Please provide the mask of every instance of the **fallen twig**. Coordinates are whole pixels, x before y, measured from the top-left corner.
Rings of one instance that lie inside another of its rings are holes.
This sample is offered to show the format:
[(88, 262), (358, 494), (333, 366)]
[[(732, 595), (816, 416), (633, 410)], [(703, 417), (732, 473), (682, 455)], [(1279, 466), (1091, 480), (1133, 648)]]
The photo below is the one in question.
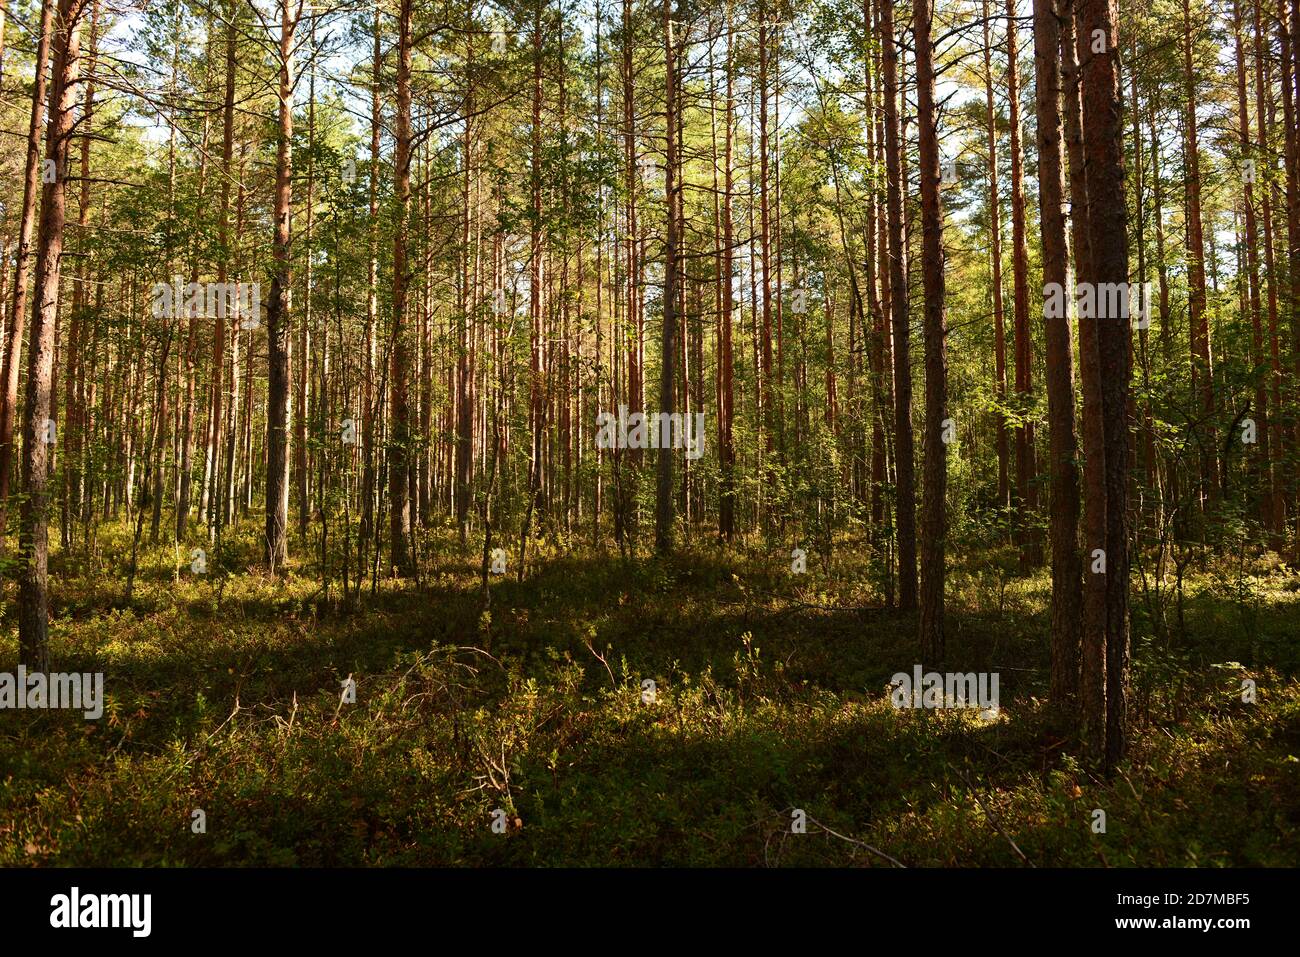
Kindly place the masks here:
[(1005, 838), (1016, 853), (1025, 863), (1032, 867), (1037, 867), (1023, 852), (1002, 826), (998, 818), (983, 801), (977, 789), (964, 770), (962, 776), (971, 792), (990, 821), (1001, 835)]
[(890, 862), (898, 868), (907, 868), (900, 861), (886, 853), (866, 843), (839, 833), (825, 826), (808, 815), (807, 820), (819, 827), (825, 832), (844, 841), (861, 847), (881, 858)]

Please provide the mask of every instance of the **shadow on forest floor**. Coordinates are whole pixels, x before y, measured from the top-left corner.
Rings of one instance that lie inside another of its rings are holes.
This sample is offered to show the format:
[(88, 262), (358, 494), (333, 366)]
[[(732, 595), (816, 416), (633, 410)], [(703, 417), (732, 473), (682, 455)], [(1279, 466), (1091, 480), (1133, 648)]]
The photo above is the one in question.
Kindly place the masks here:
[[(1210, 575), (1191, 583), (1183, 610), (1188, 633), (1171, 642), (1150, 640), (1136, 595), (1131, 753), (1115, 778), (1103, 779), (1080, 763), (1044, 705), (1048, 661), (1047, 575), (1000, 581), (993, 595), (978, 553), (953, 556), (945, 663), (916, 662), (914, 619), (883, 607), (866, 582), (867, 547), (844, 544), (830, 558), (810, 555), (808, 575), (791, 575), (788, 559), (706, 547), (665, 560), (539, 551), (523, 579), (493, 575), (485, 611), (475, 556), (437, 535), (428, 540), (421, 585), (384, 582), (345, 612), (336, 582), (328, 603), (306, 560), (284, 581), (225, 564), (249, 560), (254, 548), (238, 539), (203, 578), (171, 572), (173, 548), (146, 553), (133, 602), (125, 605), (110, 561), (96, 574), (56, 582), (52, 653), (56, 670), (104, 671), (108, 708), (98, 723), (67, 712), (0, 711), (0, 864), (549, 864), (909, 865), (1295, 864), (1300, 861), (1300, 688), (1296, 681), (1300, 604), (1286, 577), (1262, 575), (1248, 591)], [(999, 673), (1001, 711), (991, 722), (968, 710), (895, 711), (885, 694), (891, 675), (919, 664), (940, 670)], [(18, 651), (11, 604), (6, 604), (0, 670), (13, 670)], [(1240, 701), (1244, 678), (1258, 682), (1258, 705)], [(508, 833), (492, 832), (493, 810), (507, 811)], [(347, 677), (356, 680), (356, 703), (339, 701)], [(1093, 833), (1096, 809), (1106, 812), (1106, 833)], [(194, 810), (204, 811), (206, 833), (193, 833)], [(790, 832), (798, 810), (807, 833)]]

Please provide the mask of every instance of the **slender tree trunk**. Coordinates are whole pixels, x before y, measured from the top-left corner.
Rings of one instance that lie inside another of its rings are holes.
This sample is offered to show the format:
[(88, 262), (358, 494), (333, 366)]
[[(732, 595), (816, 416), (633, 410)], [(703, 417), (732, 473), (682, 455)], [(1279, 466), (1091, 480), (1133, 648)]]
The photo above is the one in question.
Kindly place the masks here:
[(51, 40), (53, 35), (57, 0), (42, 0), (40, 28), (41, 32), (37, 47), (32, 105), (29, 117), (23, 200), (16, 254), (15, 278), (10, 304), (10, 319), (0, 375), (0, 508), (0, 543), (5, 536), (15, 447), (14, 440), (19, 371), (26, 320), (28, 293), (28, 274), (32, 256), (32, 238), (38, 214), (37, 197), (41, 181), (41, 158), (40, 139), (46, 105), (47, 79)]
[[(315, 165), (315, 63), (309, 68), (308, 91), (308, 127), (307, 178), (305, 202), (305, 247), (303, 259), (304, 276), (302, 318), (298, 331), (298, 351), (294, 401), (294, 477), (297, 501), (297, 521), (299, 540), (305, 546), (311, 510), (309, 449), (308, 444), (308, 421), (312, 399), (309, 362), (312, 357), (313, 281), (313, 248)], [(315, 20), (313, 16), (310, 29), (309, 58), (315, 57)]]
[(44, 184), (36, 258), (36, 297), (29, 344), (23, 432), (23, 486), (26, 496), (22, 504), (19, 541), (20, 565), (18, 612), (20, 662), (33, 671), (49, 671), (48, 626), (49, 605), (47, 588), (50, 455), (53, 450), (54, 428), (50, 416), (56, 343), (55, 326), (60, 290), (60, 272), (66, 212), (65, 191), (71, 135), (74, 127), (80, 63), (79, 31), (86, 0), (60, 0), (53, 42), (52, 73), (49, 91), (49, 120), (46, 143), (46, 158), (54, 163), (54, 176)]
[(281, 12), (279, 51), (278, 115), (279, 119), (273, 216), (274, 220), (273, 263), (267, 314), (268, 379), (267, 398), (265, 513), (265, 557), (272, 573), (278, 572), (288, 559), (287, 524), (289, 481), (288, 465), (290, 368), (291, 216), (293, 111), (292, 53), (297, 22), (290, 10), (291, 0), (280, 0)]
[[(1092, 310), (1078, 310), (1080, 380), (1082, 395), (1082, 432), (1084, 455), (1084, 547), (1087, 570), (1084, 574), (1080, 677), (1080, 726), (1083, 736), (1096, 742), (1104, 736), (1106, 681), (1106, 496), (1105, 473), (1106, 452), (1097, 320)], [(1076, 23), (1078, 12), (1071, 0), (1059, 0), (1064, 94), (1064, 127), (1067, 143), (1076, 294), (1096, 283), (1088, 216), (1089, 200), (1084, 148), (1080, 51), (1089, 50)]]
[(408, 576), (414, 571), (411, 544), (410, 458), (411, 442), (408, 394), (409, 358), (404, 326), (408, 283), (407, 236), (410, 197), (411, 129), (411, 78), (413, 63), (411, 43), (412, 0), (399, 0), (396, 94), (397, 100), (395, 162), (395, 216), (393, 248), (392, 322), (390, 339), (388, 484), (389, 490), (391, 564), (399, 576)]
[(1206, 291), (1204, 236), (1201, 205), (1201, 192), (1196, 85), (1193, 63), (1193, 39), (1189, 0), (1182, 0), (1184, 73), (1186, 112), (1185, 120), (1186, 214), (1189, 297), (1188, 303), (1192, 358), (1192, 378), (1194, 386), (1200, 392), (1202, 422), (1196, 431), (1200, 436), (1200, 497), (1202, 504), (1216, 497), (1216, 432), (1213, 422), (1215, 408)]
[[(1279, 281), (1274, 244), (1273, 202), (1274, 182), (1270, 176), (1260, 191), (1263, 233), (1264, 273), (1267, 278), (1268, 300), (1268, 324), (1270, 351), (1269, 398), (1271, 404), (1268, 470), (1269, 475), (1268, 514), (1266, 525), (1270, 532), (1270, 547), (1279, 552), (1284, 549), (1285, 499), (1280, 477), (1283, 470), (1273, 459), (1286, 451), (1280, 424), (1282, 406), (1281, 399), (1282, 374), (1278, 322), (1278, 287)], [(1256, 123), (1256, 141), (1254, 145), (1257, 172), (1268, 163), (1270, 136), (1272, 125), (1272, 99), (1264, 47), (1266, 38), (1261, 23), (1262, 0), (1252, 0), (1252, 13)]]
[(82, 393), (78, 385), (84, 386), (86, 354), (90, 267), (91, 255), (87, 241), (90, 205), (90, 145), (95, 106), (94, 72), (96, 66), (100, 4), (95, 0), (91, 7), (89, 40), (85, 71), (87, 79), (81, 118), (80, 157), (81, 184), (77, 223), (77, 247), (81, 257), (78, 265), (68, 343), (68, 359), (64, 366), (65, 425), (63, 431), (65, 462), (63, 470), (63, 500), (61, 514), (61, 539), (64, 549), (71, 546), (70, 526), (81, 514), (82, 481), (81, 462), (83, 435)]
[(677, 344), (678, 306), (678, 248), (679, 240), (678, 207), (680, 200), (677, 182), (679, 118), (677, 110), (677, 49), (674, 37), (673, 0), (663, 0), (666, 112), (665, 194), (667, 205), (667, 233), (665, 253), (659, 413), (660, 430), (658, 438), (656, 504), (656, 548), (661, 554), (670, 551), (673, 545), (675, 514), (673, 491), (673, 456), (670, 419), (676, 408), (674, 381)]
[[(237, 69), (235, 12), (232, 4), (227, 4), (225, 15), (228, 19), (224, 44), (225, 70), (221, 166), (220, 209), (218, 224), (218, 243), (221, 250), (217, 263), (217, 281), (223, 289), (229, 280), (229, 251), (230, 203), (234, 133), (235, 78)], [(224, 487), (220, 466), (224, 392), (225, 341), (226, 337), (225, 310), (217, 309), (213, 318), (213, 333), (210, 411), (205, 443), (206, 468), (213, 476), (208, 515), (213, 537), (218, 533), (225, 520), (222, 504)], [(237, 328), (239, 320), (232, 315), (232, 326)]]
[(367, 275), (367, 301), (363, 351), (362, 404), (362, 462), (361, 501), (358, 540), (359, 567), (364, 569), (368, 565), (369, 546), (373, 531), (376, 482), (375, 473), (375, 342), (378, 317), (378, 192), (380, 157), (380, 135), (382, 123), (381, 95), (383, 59), (380, 7), (376, 5), (372, 20), (373, 44), (371, 86), (371, 97)]
[(721, 483), (719, 522), (721, 535), (730, 541), (735, 538), (735, 468), (736, 456), (733, 436), (734, 394), (733, 322), (734, 314), (734, 229), (732, 207), (733, 179), (734, 71), (731, 3), (727, 2), (726, 101), (724, 116), (724, 181), (721, 201), (722, 237), (720, 342), (719, 453), (721, 468)]
[(916, 507), (915, 501), (914, 446), (911, 417), (912, 394), (907, 253), (904, 234), (904, 179), (899, 110), (899, 72), (892, 3), (886, 0), (881, 5), (881, 30), (885, 91), (885, 114), (888, 236), (893, 340), (894, 406), (899, 609), (903, 611), (914, 610), (917, 604)]
[[(470, 205), (473, 150), (473, 129), (474, 91), (472, 73), (466, 96), (463, 154), (461, 240), (461, 261), (458, 303), (455, 390), (456, 438), (455, 455), (455, 512), (462, 545), (466, 539), (468, 525), (472, 468), (473, 424), (471, 403), (472, 387), (469, 356), (469, 299), (472, 292), (470, 233), (471, 221)], [(472, 43), (466, 42), (467, 71), (472, 71), (473, 63)]]
[[(188, 330), (182, 359), (184, 378), (184, 402), (181, 409), (182, 423), (179, 431), (178, 482), (174, 523), (176, 542), (184, 542), (187, 534), (191, 499), (196, 393), (196, 374), (199, 322), (206, 312), (206, 303), (211, 298), (204, 294), (205, 306), (192, 311), (188, 317)], [(204, 209), (208, 156), (209, 118), (205, 114), (200, 145), (199, 176), (197, 195), (199, 208)], [(197, 285), (200, 274), (199, 253), (191, 242), (190, 259), (191, 282)], [(222, 301), (213, 312), (220, 312), (227, 300), (222, 289)]]
[(1027, 246), (1020, 119), (1018, 48), (1015, 0), (1007, 0), (1008, 90), (1011, 166), (1012, 255), (1017, 410), (1022, 417), (1014, 432), (1016, 459), (1016, 494), (1022, 567), (1028, 568), (1041, 563), (1041, 543), (1034, 523), (1037, 506), (1036, 471), (1034, 449), (1034, 424), (1029, 415), (1033, 397), (1032, 372), (1032, 342), (1029, 325), (1028, 250)]
[[(1129, 569), (1127, 504), (1129, 459), (1128, 436), (1129, 386), (1131, 374), (1130, 320), (1126, 306), (1115, 316), (1098, 316), (1097, 345), (1101, 380), (1105, 446), (1106, 526), (1105, 546), (1106, 618), (1106, 723), (1103, 737), (1095, 726), (1088, 741), (1094, 748), (1103, 739), (1106, 764), (1111, 768), (1124, 754), (1126, 742), (1129, 618)], [(1099, 285), (1128, 283), (1127, 215), (1115, 0), (1082, 0), (1081, 33), (1101, 46), (1082, 69), (1084, 132), (1088, 197), (1088, 220), (1094, 278)]]
[[(1267, 366), (1263, 329), (1263, 320), (1259, 280), (1258, 229), (1254, 204), (1254, 175), (1242, 174), (1242, 202), (1245, 234), (1246, 294), (1252, 331), (1251, 363), (1258, 369)], [(1269, 477), (1272, 470), (1270, 459), (1270, 438), (1267, 378), (1259, 375), (1254, 392), (1254, 412), (1258, 433), (1258, 446), (1253, 466), (1257, 480), (1258, 508), (1262, 524), (1268, 528), (1272, 513)], [(1252, 154), (1240, 0), (1233, 0), (1232, 22), (1236, 71), (1239, 146), (1243, 163)]]
[(529, 313), (530, 323), (529, 429), (531, 442), (528, 495), (520, 541), (518, 573), (522, 581), (533, 514), (542, 495), (547, 416), (544, 403), (543, 388), (545, 306), (543, 288), (541, 133), (543, 89), (542, 82), (542, 3), (537, 0), (533, 10), (530, 151)]
[[(1286, 232), (1285, 254), (1282, 258), (1288, 265), (1287, 309), (1292, 343), (1293, 364), (1291, 389), (1292, 401), (1300, 404), (1300, 270), (1295, 264), (1300, 261), (1300, 132), (1297, 128), (1297, 112), (1300, 108), (1300, 5), (1293, 0), (1289, 16), (1285, 0), (1278, 0), (1278, 29), (1281, 55), (1280, 68), (1284, 131)], [(1293, 517), (1300, 517), (1300, 483), (1293, 478), (1287, 491)], [(1300, 447), (1300, 416), (1295, 416), (1289, 438), (1289, 445), (1293, 458)], [(1296, 530), (1293, 562), (1300, 562), (1300, 529)]]
[[(1050, 693), (1053, 702), (1067, 714), (1078, 695), (1082, 622), (1081, 561), (1078, 536), (1080, 498), (1077, 456), (1070, 319), (1068, 308), (1054, 314), (1045, 308), (1046, 374), (1048, 402), (1051, 485), (1050, 526), (1052, 585), (1051, 620), (1052, 651)], [(1033, 7), (1040, 227), (1045, 301), (1053, 285), (1062, 292), (1068, 288), (1068, 254), (1065, 217), (1065, 174), (1061, 111), (1060, 20), (1053, 0), (1035, 0)]]
[(926, 397), (920, 555), (920, 641), (923, 660), (935, 666), (944, 662), (944, 592), (945, 572), (947, 448), (955, 433), (955, 422), (948, 417), (943, 215), (940, 191), (940, 165), (932, 36), (932, 8), (930, 0), (913, 0), (922, 224), (921, 252), (924, 301), (923, 334), (925, 349)]
[(769, 194), (769, 158), (770, 154), (768, 121), (769, 105), (769, 32), (767, 0), (758, 0), (758, 127), (760, 244), (762, 263), (761, 286), (762, 297), (761, 386), (759, 391), (766, 452), (773, 451), (774, 425), (773, 414), (772, 299), (772, 274), (773, 270), (772, 247), (771, 206)]
[(1009, 472), (1009, 447), (1005, 413), (1008, 391), (1004, 303), (1002, 286), (1003, 276), (1000, 198), (998, 192), (997, 138), (991, 56), (992, 43), (990, 26), (992, 19), (988, 0), (982, 0), (983, 26), (983, 61), (985, 76), (985, 112), (989, 161), (989, 221), (993, 312), (994, 324), (995, 389), (998, 405), (995, 443), (998, 462), (997, 502), (1000, 508), (1010, 517), (1011, 499)]

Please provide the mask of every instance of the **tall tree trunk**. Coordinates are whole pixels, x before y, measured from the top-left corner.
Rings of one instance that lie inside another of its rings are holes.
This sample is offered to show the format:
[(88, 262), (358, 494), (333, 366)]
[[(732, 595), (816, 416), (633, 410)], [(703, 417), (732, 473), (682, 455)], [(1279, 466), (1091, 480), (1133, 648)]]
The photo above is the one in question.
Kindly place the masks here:
[[(182, 421), (179, 433), (178, 482), (174, 520), (175, 540), (184, 543), (188, 527), (191, 495), (196, 395), (196, 374), (199, 321), (205, 315), (206, 305), (192, 311), (188, 317), (188, 331), (182, 359), (184, 378), (184, 401), (180, 409)], [(205, 209), (204, 198), (206, 187), (210, 125), (209, 116), (205, 114), (202, 121), (197, 196), (199, 209)], [(200, 274), (200, 255), (191, 241), (190, 258), (190, 270), (191, 282), (197, 285)], [(222, 293), (223, 301), (214, 312), (219, 312), (226, 301), (223, 288)], [(209, 298), (205, 293), (204, 298), (205, 304)]]
[(42, 0), (39, 42), (37, 47), (32, 104), (29, 117), (23, 200), (16, 254), (15, 278), (10, 304), (10, 318), (0, 374), (0, 507), (0, 542), (5, 537), (15, 447), (14, 434), (17, 405), (19, 369), (26, 319), (28, 292), (28, 276), (32, 255), (31, 246), (34, 227), (38, 215), (37, 196), (41, 181), (41, 158), (40, 139), (46, 105), (48, 64), (57, 0)]
[[(882, 285), (887, 288), (887, 278), (880, 284), (878, 272), (887, 275), (888, 269), (878, 270), (882, 251), (877, 249), (877, 224), (880, 193), (874, 172), (867, 184), (864, 238), (865, 246), (864, 278), (871, 321), (869, 356), (873, 396), (871, 478), (871, 519), (873, 539), (879, 539), (884, 533), (886, 475), (887, 471), (886, 410), (888, 403), (885, 381), (885, 364), (888, 339), (881, 292)], [(874, 75), (876, 71), (873, 53), (869, 48), (864, 53), (866, 106), (865, 125), (866, 154), (874, 159), (877, 153), (875, 115), (877, 111), (877, 86)], [(869, 28), (872, 23), (871, 0), (864, 0), (862, 14), (864, 26)], [(806, 434), (800, 418), (798, 434)], [(800, 400), (798, 409), (802, 412), (806, 405)], [(802, 399), (804, 394), (801, 389), (796, 394)]]
[(82, 255), (78, 264), (68, 341), (68, 359), (64, 367), (65, 424), (63, 431), (65, 462), (63, 470), (63, 500), (61, 514), (61, 537), (63, 548), (71, 547), (70, 524), (80, 516), (82, 491), (81, 448), (84, 427), (80, 383), (84, 387), (88, 313), (89, 307), (90, 245), (87, 241), (91, 192), (90, 167), (90, 147), (95, 105), (94, 73), (96, 65), (100, 3), (96, 0), (91, 7), (89, 40), (85, 72), (87, 77), (82, 114), (77, 123), (83, 128), (80, 140), (80, 168), (81, 184), (77, 220), (78, 252)]
[(388, 472), (391, 564), (401, 577), (412, 574), (410, 477), (411, 447), (410, 414), (408, 404), (409, 356), (404, 326), (408, 283), (407, 236), (410, 196), (411, 132), (411, 78), (413, 63), (411, 44), (412, 0), (399, 0), (396, 93), (397, 107), (395, 137), (395, 215), (393, 249), (392, 320), (390, 340)]
[[(1126, 306), (1115, 316), (1099, 315), (1097, 342), (1105, 439), (1106, 530), (1105, 540), (1106, 624), (1106, 723), (1104, 733), (1104, 757), (1109, 768), (1123, 756), (1126, 744), (1129, 618), (1129, 569), (1127, 504), (1129, 457), (1128, 415), (1131, 369), (1130, 320)], [(1119, 57), (1115, 0), (1082, 0), (1080, 34), (1093, 39), (1093, 55), (1082, 68), (1083, 117), (1088, 199), (1088, 221), (1094, 279), (1098, 285), (1128, 283), (1128, 250), (1122, 116), (1119, 83)], [(1099, 728), (1091, 728), (1093, 750), (1102, 739)]]
[(998, 402), (995, 445), (998, 462), (997, 502), (1009, 517), (1011, 504), (1009, 472), (1009, 447), (1005, 412), (1008, 392), (1004, 303), (1002, 283), (1003, 277), (1000, 197), (998, 190), (997, 138), (991, 56), (992, 44), (989, 0), (982, 0), (983, 26), (983, 62), (985, 74), (985, 112), (989, 161), (989, 222), (993, 312), (994, 320), (995, 392)]
[(771, 220), (771, 206), (769, 194), (769, 157), (770, 153), (768, 120), (769, 104), (769, 32), (767, 0), (758, 0), (758, 127), (760, 244), (762, 264), (761, 285), (762, 305), (760, 397), (766, 450), (769, 454), (773, 450), (774, 430), (773, 410), (772, 303), (772, 274), (773, 270)]
[(315, 157), (315, 17), (310, 22), (308, 54), (309, 58), (308, 101), (307, 185), (305, 200), (305, 237), (303, 261), (304, 284), (303, 289), (302, 318), (298, 331), (298, 349), (293, 418), (294, 434), (294, 483), (296, 487), (298, 533), (300, 542), (305, 546), (310, 516), (310, 475), (308, 437), (308, 422), (311, 397), (309, 363), (311, 357), (313, 304), (312, 297), (313, 277), (314, 177)]
[(378, 317), (378, 202), (380, 155), (380, 135), (382, 123), (381, 96), (383, 57), (380, 7), (376, 4), (372, 22), (373, 44), (371, 86), (370, 155), (368, 189), (368, 219), (367, 300), (363, 352), (362, 403), (362, 461), (361, 502), (358, 536), (359, 565), (363, 568), (368, 565), (369, 545), (373, 534), (376, 487), (375, 448), (376, 405), (375, 400), (375, 342)]
[[(1085, 738), (1104, 735), (1106, 676), (1106, 499), (1105, 466), (1106, 453), (1097, 319), (1092, 310), (1078, 309), (1078, 328), (1084, 462), (1084, 544), (1088, 571), (1084, 574), (1080, 675), (1080, 728)], [(1061, 48), (1064, 91), (1064, 129), (1066, 137), (1071, 205), (1071, 234), (1074, 246), (1076, 294), (1096, 283), (1088, 215), (1089, 198), (1084, 149), (1081, 58), (1090, 49), (1078, 22), (1079, 11), (1074, 0), (1060, 0)]]
[[(1051, 619), (1052, 647), (1050, 693), (1052, 701), (1067, 714), (1078, 694), (1082, 620), (1081, 563), (1078, 536), (1080, 498), (1076, 438), (1070, 319), (1068, 308), (1054, 313), (1045, 308), (1046, 374), (1048, 402), (1051, 485), (1050, 528), (1052, 584)], [(1064, 292), (1068, 287), (1068, 254), (1065, 217), (1065, 175), (1061, 109), (1060, 22), (1055, 0), (1034, 0), (1033, 11), (1040, 223), (1045, 301), (1051, 287)]]
[(916, 506), (915, 501), (914, 446), (911, 417), (912, 394), (907, 254), (904, 236), (904, 180), (899, 110), (899, 71), (892, 2), (883, 0), (881, 27), (885, 91), (885, 114), (888, 236), (893, 340), (894, 406), (898, 556), (898, 598), (900, 611), (915, 610), (917, 603)]
[[(235, 80), (237, 67), (235, 13), (233, 3), (227, 3), (225, 14), (227, 21), (224, 49), (225, 70), (221, 166), (220, 209), (218, 224), (218, 244), (221, 251), (217, 263), (217, 281), (223, 289), (229, 280), (229, 261), (230, 203), (234, 133)], [(224, 485), (220, 465), (224, 393), (225, 342), (227, 334), (225, 326), (225, 310), (217, 309), (213, 318), (213, 333), (210, 411), (205, 444), (206, 467), (213, 477), (208, 516), (214, 538), (224, 523), (225, 517), (222, 505)], [(237, 328), (239, 320), (232, 315), (232, 326)]]
[(291, 0), (280, 0), (281, 19), (279, 45), (278, 115), (279, 120), (273, 213), (274, 227), (272, 276), (267, 311), (268, 382), (267, 393), (265, 520), (265, 557), (272, 573), (278, 572), (288, 559), (287, 524), (289, 481), (288, 465), (290, 368), (291, 234), (291, 215), (293, 100), (292, 56), (297, 22), (290, 9)]
[(658, 440), (656, 500), (656, 548), (661, 554), (670, 551), (673, 545), (675, 506), (673, 495), (673, 456), (670, 419), (676, 408), (674, 381), (677, 343), (678, 305), (678, 248), (679, 240), (678, 207), (680, 200), (677, 182), (679, 119), (677, 108), (677, 49), (674, 37), (673, 0), (663, 0), (666, 113), (665, 193), (667, 209), (667, 232), (665, 254), (659, 410), (660, 430)]
[[(1246, 290), (1252, 333), (1251, 363), (1257, 369), (1267, 368), (1263, 329), (1263, 320), (1259, 280), (1258, 231), (1254, 203), (1254, 174), (1242, 176), (1242, 202), (1245, 234)], [(1270, 459), (1270, 422), (1266, 376), (1259, 375), (1254, 392), (1254, 416), (1257, 423), (1258, 445), (1253, 466), (1257, 481), (1256, 490), (1260, 519), (1266, 529), (1269, 525), (1272, 513), (1269, 476), (1272, 470)], [(1239, 146), (1243, 165), (1252, 153), (1247, 94), (1246, 68), (1242, 35), (1241, 0), (1232, 0), (1232, 23), (1236, 72)]]
[(473, 140), (474, 87), (472, 78), (473, 46), (467, 40), (466, 47), (467, 70), (470, 74), (470, 82), (467, 88), (462, 153), (463, 169), (462, 174), (461, 258), (458, 293), (457, 342), (455, 379), (455, 399), (456, 439), (454, 457), (455, 475), (454, 490), (456, 519), (462, 544), (466, 539), (468, 525), (472, 468), (473, 429), (469, 326), (469, 301), (472, 294), (472, 251), (470, 245), (471, 215), (470, 211)]
[(20, 566), (18, 606), (20, 662), (31, 670), (41, 672), (49, 671), (47, 570), (48, 566), (49, 468), (54, 436), (50, 415), (56, 342), (55, 327), (60, 288), (60, 273), (66, 212), (65, 190), (70, 142), (74, 126), (80, 63), (79, 31), (86, 0), (59, 0), (57, 22), (53, 39), (52, 73), (49, 91), (49, 116), (45, 157), (54, 163), (54, 176), (44, 184), (37, 246), (35, 287), (36, 297), (29, 343), (23, 434), (23, 489), (19, 540)]
[(1189, 295), (1188, 305), (1191, 342), (1193, 384), (1200, 392), (1202, 421), (1195, 431), (1199, 434), (1200, 456), (1199, 495), (1202, 505), (1216, 497), (1216, 432), (1213, 422), (1215, 408), (1206, 291), (1204, 236), (1202, 217), (1196, 83), (1193, 63), (1193, 42), (1190, 0), (1182, 0), (1183, 24), (1183, 50), (1186, 114), (1185, 118), (1186, 216)]
[(721, 469), (721, 482), (719, 520), (720, 534), (729, 541), (734, 539), (736, 529), (735, 524), (736, 489), (735, 468), (736, 457), (733, 434), (734, 408), (734, 367), (733, 344), (734, 292), (734, 230), (732, 206), (733, 177), (734, 71), (732, 21), (732, 6), (727, 0), (726, 99), (724, 122), (723, 190), (721, 200), (722, 237), (720, 342), (719, 346), (720, 382), (719, 407), (719, 454)]
[(542, 82), (542, 1), (535, 0), (531, 43), (532, 71), (530, 150), (529, 316), (530, 322), (529, 432), (531, 443), (528, 495), (520, 541), (518, 574), (522, 580), (532, 519), (542, 494), (547, 419), (543, 391), (545, 305), (543, 299), (543, 283), (541, 133), (543, 89)]
[(1012, 257), (1017, 410), (1021, 418), (1014, 432), (1016, 459), (1016, 500), (1020, 524), (1021, 562), (1026, 569), (1041, 562), (1041, 546), (1034, 522), (1037, 507), (1036, 468), (1034, 458), (1034, 425), (1028, 415), (1032, 401), (1032, 342), (1029, 324), (1028, 250), (1027, 245), (1019, 98), (1018, 45), (1015, 0), (1007, 0), (1008, 91), (1011, 167)]
[[(1285, 0), (1278, 0), (1278, 29), (1281, 54), (1280, 73), (1282, 98), (1285, 159), (1286, 242), (1284, 259), (1288, 264), (1287, 308), (1292, 344), (1292, 401), (1300, 402), (1300, 270), (1295, 264), (1300, 261), (1300, 132), (1297, 128), (1297, 112), (1300, 108), (1300, 5), (1292, 0), (1289, 16)], [(1300, 517), (1299, 484), (1293, 478), (1287, 491), (1293, 516)], [(1289, 436), (1292, 456), (1300, 449), (1300, 416), (1296, 416)], [(1300, 534), (1296, 534), (1293, 562), (1300, 562)]]
[(943, 216), (940, 188), (940, 168), (932, 36), (932, 8), (930, 0), (913, 0), (922, 227), (921, 249), (924, 302), (923, 332), (925, 356), (925, 387), (926, 395), (920, 557), (920, 643), (923, 660), (935, 666), (944, 661), (944, 593), (945, 571), (947, 447), (955, 433), (953, 422), (948, 416)]
[[(1270, 350), (1269, 398), (1271, 402), (1270, 439), (1268, 510), (1266, 525), (1270, 532), (1270, 547), (1279, 552), (1284, 549), (1285, 499), (1281, 481), (1282, 467), (1272, 459), (1285, 453), (1285, 443), (1282, 439), (1283, 431), (1280, 424), (1282, 375), (1278, 322), (1278, 289), (1279, 281), (1274, 244), (1273, 202), (1274, 182), (1270, 176), (1261, 189), (1261, 220), (1263, 225), (1264, 271), (1268, 285), (1268, 323)], [(1263, 0), (1253, 0), (1252, 4), (1255, 98), (1257, 122), (1254, 150), (1257, 170), (1267, 162), (1272, 124), (1272, 99), (1265, 52), (1266, 37), (1261, 24)]]

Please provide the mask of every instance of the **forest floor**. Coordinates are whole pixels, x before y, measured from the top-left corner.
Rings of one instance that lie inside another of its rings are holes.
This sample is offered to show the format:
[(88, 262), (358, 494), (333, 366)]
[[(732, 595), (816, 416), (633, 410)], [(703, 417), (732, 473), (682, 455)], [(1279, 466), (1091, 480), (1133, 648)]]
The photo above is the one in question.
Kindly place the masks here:
[[(1017, 578), (1002, 553), (951, 547), (946, 670), (999, 672), (1001, 709), (993, 721), (970, 710), (894, 710), (886, 692), (891, 675), (917, 664), (914, 620), (880, 608), (863, 546), (841, 540), (830, 558), (809, 552), (807, 574), (791, 574), (788, 546), (749, 551), (698, 544), (665, 561), (583, 549), (533, 554), (524, 581), (494, 575), (485, 615), (475, 553), (441, 530), (424, 539), (421, 583), (383, 583), (350, 613), (325, 600), (310, 558), (300, 559), (283, 581), (258, 573), (251, 527), (198, 577), (174, 547), (145, 551), (132, 600), (124, 599), (127, 532), (103, 531), (93, 567), (72, 568), (57, 552), (52, 561), (52, 669), (105, 673), (106, 710), (98, 722), (71, 711), (0, 711), (0, 865), (698, 865), (771, 866), (863, 865), (1211, 866), (1300, 865), (1300, 575), (1272, 559), (1222, 563), (1184, 581), (1181, 625), (1169, 639), (1150, 639), (1156, 603), (1135, 575), (1132, 745), (1126, 762), (1107, 780), (1076, 760), (1044, 703), (1048, 670), (1048, 572)], [(0, 619), (0, 672), (17, 668), (16, 586), (5, 581)], [(1242, 702), (1243, 679), (1257, 682), (1257, 703)], [(791, 833), (796, 808), (804, 812), (807, 833)], [(355, 680), (355, 704), (340, 700), (349, 675)], [(495, 810), (505, 811), (505, 834), (493, 830)], [(1158, 602), (1176, 619), (1167, 593)]]

